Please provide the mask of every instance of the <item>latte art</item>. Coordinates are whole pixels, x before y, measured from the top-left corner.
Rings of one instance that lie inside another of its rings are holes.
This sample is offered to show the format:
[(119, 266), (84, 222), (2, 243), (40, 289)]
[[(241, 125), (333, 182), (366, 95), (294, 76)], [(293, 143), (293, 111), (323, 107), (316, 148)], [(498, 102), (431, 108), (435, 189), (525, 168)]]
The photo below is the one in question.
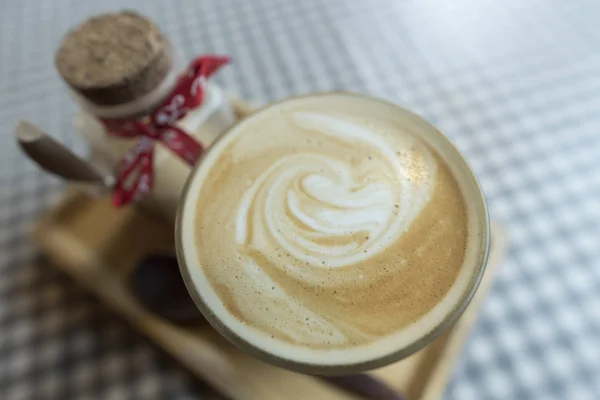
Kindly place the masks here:
[(386, 103), (350, 95), (335, 94), (290, 100), (249, 117), (212, 148), (191, 179), (180, 222), (185, 265), (206, 317), (221, 331), (228, 331), (251, 347), (276, 356), (309, 364), (356, 363), (383, 356), (412, 343), (437, 327), (459, 303), (476, 270), (479, 249), (468, 244), (472, 235), (487, 240), (476, 225), (469, 224), (468, 209), (460, 186), (444, 157), (425, 140), (422, 132), (430, 128), (420, 120)]
[[(319, 288), (335, 288), (345, 281), (342, 275), (333, 280), (328, 280), (314, 270), (347, 268), (342, 274), (352, 274), (348, 269), (386, 250), (401, 237), (429, 200), (435, 183), (436, 161), (427, 149), (410, 136), (402, 137), (402, 151), (392, 151), (387, 143), (370, 130), (354, 123), (322, 113), (292, 113), (289, 121), (297, 131), (307, 134), (307, 145), (316, 142), (313, 146), (284, 153), (275, 147), (276, 161), (252, 180), (239, 201), (235, 223), (239, 270), (250, 278), (252, 290), (261, 294), (259, 299), (235, 306), (247, 320), (267, 320), (276, 333), (297, 342), (314, 346), (336, 343), (342, 345), (351, 342), (350, 334), (365, 339), (371, 335), (345, 323), (342, 328), (305, 305), (303, 296), (297, 297), (280, 281), (271, 276), (282, 274), (289, 280)], [(272, 309), (275, 305), (282, 310), (294, 310), (293, 315), (287, 312), (273, 318), (280, 311)], [(356, 149), (369, 156), (351, 156)], [(300, 327), (294, 322), (299, 319), (304, 322)], [(265, 307), (256, 307), (258, 301)], [(268, 156), (262, 151), (260, 157)]]
[[(290, 264), (283, 266), (287, 273), (300, 279), (310, 279), (310, 268), (332, 268), (347, 267), (370, 258), (396, 241), (418, 215), (429, 199), (435, 183), (436, 162), (428, 150), (411, 137), (404, 137), (402, 147), (411, 151), (392, 151), (387, 143), (370, 130), (338, 118), (316, 113), (294, 113), (291, 119), (296, 128), (310, 133), (318, 141), (320, 135), (329, 138), (336, 146), (331, 150), (318, 146), (314, 149), (291, 153), (281, 158), (259, 176), (245, 192), (241, 200), (236, 222), (237, 242), (243, 248), (250, 247), (266, 254), (286, 253), (301, 263), (300, 268)], [(359, 160), (348, 156), (357, 147), (369, 153), (367, 159)]]

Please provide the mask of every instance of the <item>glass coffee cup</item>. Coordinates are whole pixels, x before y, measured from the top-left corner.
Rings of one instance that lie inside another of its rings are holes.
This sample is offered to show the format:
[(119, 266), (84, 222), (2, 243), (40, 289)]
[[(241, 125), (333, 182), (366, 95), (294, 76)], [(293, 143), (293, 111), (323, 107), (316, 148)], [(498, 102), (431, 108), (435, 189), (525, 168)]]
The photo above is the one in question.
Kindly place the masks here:
[(422, 118), (395, 104), (362, 95), (347, 93), (319, 93), (284, 100), (262, 108), (232, 127), (210, 148), (193, 169), (183, 191), (176, 222), (177, 257), (186, 286), (198, 308), (214, 328), (235, 345), (265, 361), (291, 370), (311, 374), (347, 374), (380, 367), (406, 357), (435, 340), (458, 319), (475, 293), (485, 269), (490, 239), (490, 226), (485, 200), (476, 178), (465, 159), (444, 135)]

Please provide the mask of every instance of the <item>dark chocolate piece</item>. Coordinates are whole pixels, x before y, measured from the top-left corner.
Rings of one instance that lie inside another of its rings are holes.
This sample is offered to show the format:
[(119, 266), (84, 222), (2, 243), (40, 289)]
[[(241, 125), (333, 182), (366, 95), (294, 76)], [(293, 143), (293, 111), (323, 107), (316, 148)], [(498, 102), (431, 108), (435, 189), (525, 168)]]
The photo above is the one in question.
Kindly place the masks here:
[(366, 399), (379, 400), (407, 400), (406, 396), (398, 392), (380, 380), (368, 374), (352, 374), (354, 375), (321, 377), (325, 381), (347, 391), (361, 395)]
[(148, 255), (136, 267), (131, 279), (132, 290), (141, 303), (149, 309), (169, 321), (179, 324), (185, 324), (197, 322), (203, 319), (202, 315), (195, 305), (186, 288), (178, 267), (177, 261), (174, 256), (164, 254)]

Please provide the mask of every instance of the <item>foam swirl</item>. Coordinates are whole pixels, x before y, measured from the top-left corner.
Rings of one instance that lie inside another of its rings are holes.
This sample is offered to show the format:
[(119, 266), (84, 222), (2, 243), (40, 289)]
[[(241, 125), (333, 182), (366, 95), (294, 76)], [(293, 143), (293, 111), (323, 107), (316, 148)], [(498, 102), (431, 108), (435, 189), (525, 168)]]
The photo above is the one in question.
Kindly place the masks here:
[[(360, 125), (323, 114), (299, 112), (293, 115), (293, 121), (298, 127), (333, 139), (343, 147), (336, 152), (318, 151), (298, 153), (281, 158), (258, 177), (242, 196), (236, 220), (236, 238), (238, 243), (268, 252), (281, 250), (313, 267), (328, 268), (347, 267), (370, 258), (396, 241), (420, 212), (429, 199), (434, 186), (436, 161), (423, 147), (414, 152), (418, 143), (410, 137), (405, 138), (406, 149), (414, 149), (410, 154), (393, 151), (385, 140)], [(370, 156), (359, 165), (351, 159), (341, 158), (344, 146), (368, 148)], [(304, 274), (308, 268), (296, 268), (295, 273)]]
[[(435, 183), (436, 159), (411, 136), (404, 137), (403, 151), (395, 151), (379, 135), (360, 125), (335, 117), (317, 113), (297, 112), (290, 116), (296, 128), (331, 141), (329, 145), (283, 155), (254, 179), (239, 201), (235, 222), (238, 251), (245, 271), (250, 273), (255, 289), (264, 294), (265, 298), (286, 304), (281, 309), (294, 309), (294, 318), (306, 322), (298, 328), (283, 314), (271, 319), (272, 323), (293, 340), (308, 343), (344, 343), (349, 341), (348, 332), (362, 337), (369, 336), (346, 323), (341, 329), (329, 320), (310, 310), (303, 301), (287, 291), (283, 282), (278, 282), (270, 277), (269, 269), (278, 268), (288, 277), (305, 285), (318, 286), (337, 286), (339, 281), (326, 281), (313, 270), (350, 267), (369, 259), (393, 245), (408, 228), (429, 200)], [(252, 315), (254, 320), (264, 318), (253, 306), (239, 305), (247, 316)], [(357, 162), (353, 157), (346, 157), (350, 149), (362, 149), (368, 156)], [(282, 258), (285, 262), (272, 262), (273, 258)]]

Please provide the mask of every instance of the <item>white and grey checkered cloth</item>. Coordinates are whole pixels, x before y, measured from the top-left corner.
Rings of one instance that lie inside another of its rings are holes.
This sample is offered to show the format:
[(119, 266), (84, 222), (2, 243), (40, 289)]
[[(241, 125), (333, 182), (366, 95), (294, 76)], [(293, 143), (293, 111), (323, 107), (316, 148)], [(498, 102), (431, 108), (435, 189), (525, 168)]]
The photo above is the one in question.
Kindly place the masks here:
[(600, 399), (600, 3), (596, 0), (412, 0), (280, 0), (198, 0), (148, 1), (2, 0), (0, 10), (0, 399), (132, 398), (204, 398), (203, 389), (166, 356), (64, 276), (43, 265), (26, 235), (37, 215), (57, 198), (62, 184), (37, 170), (18, 152), (11, 135), (18, 118), (28, 118), (81, 152), (83, 147), (71, 128), (71, 117), (75, 109), (55, 71), (52, 55), (66, 29), (93, 13), (132, 7), (156, 20), (180, 50), (183, 59), (205, 52), (230, 53), (236, 61), (217, 78), (223, 86), (261, 103), (301, 92), (341, 89), (362, 92), (390, 99), (421, 113), (445, 132), (466, 155), (482, 181), (494, 219), (505, 225), (511, 240), (511, 249), (446, 392), (446, 399), (467, 400), (506, 399)]

